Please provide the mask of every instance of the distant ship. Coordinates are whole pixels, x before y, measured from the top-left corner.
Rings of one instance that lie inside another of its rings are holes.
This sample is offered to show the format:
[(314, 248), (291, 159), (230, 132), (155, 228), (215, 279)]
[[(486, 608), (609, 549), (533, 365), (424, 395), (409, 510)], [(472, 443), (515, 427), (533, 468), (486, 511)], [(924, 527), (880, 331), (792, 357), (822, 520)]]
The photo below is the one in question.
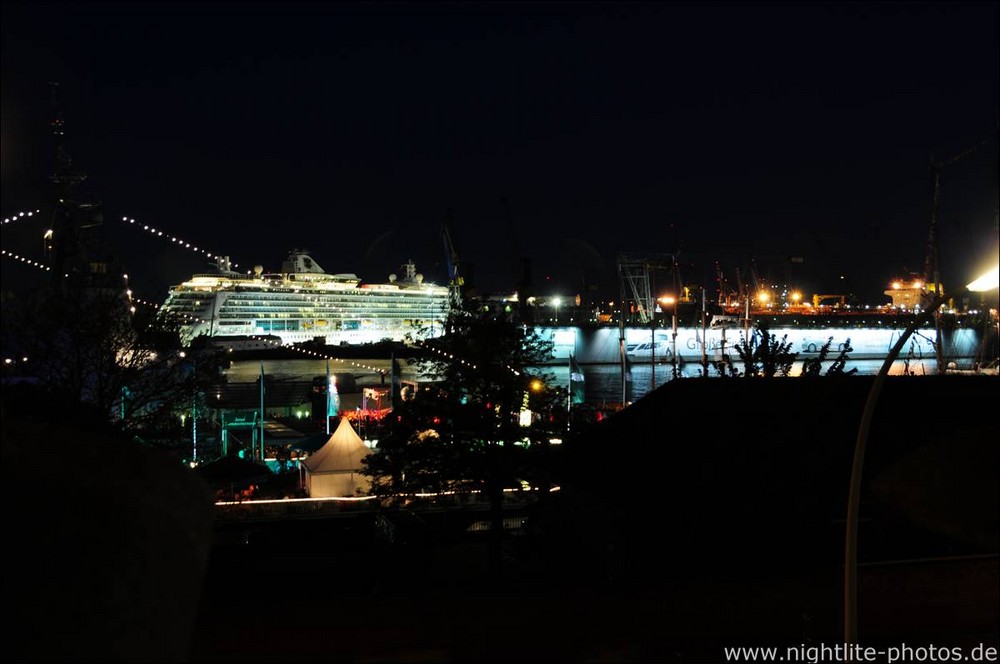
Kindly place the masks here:
[(160, 314), (179, 323), (182, 342), (187, 345), (200, 336), (228, 343), (251, 343), (254, 336), (286, 345), (307, 342), (319, 342), (329, 345), (349, 345), (404, 340), (408, 335), (417, 338), (440, 335), (450, 308), (449, 289), (426, 282), (411, 260), (402, 266), (402, 276), (389, 275), (388, 283), (364, 283), (354, 273), (327, 274), (306, 250), (292, 250), (283, 264), (280, 273), (265, 273), (258, 265), (251, 275), (234, 272), (228, 258), (219, 258), (215, 273), (194, 275), (190, 280), (171, 288)]

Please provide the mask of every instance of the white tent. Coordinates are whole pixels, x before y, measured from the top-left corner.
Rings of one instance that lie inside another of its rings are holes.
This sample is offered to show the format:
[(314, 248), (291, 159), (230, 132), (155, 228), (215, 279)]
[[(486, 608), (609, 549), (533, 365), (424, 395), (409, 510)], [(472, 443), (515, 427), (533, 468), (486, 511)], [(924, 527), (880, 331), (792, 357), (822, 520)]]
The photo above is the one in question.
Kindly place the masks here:
[(342, 417), (337, 428), (326, 443), (318, 451), (302, 461), (305, 472), (305, 489), (310, 497), (329, 497), (356, 496), (359, 489), (363, 494), (370, 489), (370, 478), (359, 473), (363, 467), (361, 460), (371, 452), (364, 444), (346, 417)]

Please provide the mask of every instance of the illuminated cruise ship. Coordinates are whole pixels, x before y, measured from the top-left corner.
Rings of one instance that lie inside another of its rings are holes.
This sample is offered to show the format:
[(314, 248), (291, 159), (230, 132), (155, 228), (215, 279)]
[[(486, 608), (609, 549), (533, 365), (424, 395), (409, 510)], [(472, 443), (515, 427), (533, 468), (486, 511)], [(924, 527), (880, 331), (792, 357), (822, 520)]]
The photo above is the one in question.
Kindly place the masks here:
[(388, 283), (365, 284), (354, 274), (327, 274), (305, 250), (292, 250), (278, 274), (264, 273), (260, 266), (255, 267), (252, 275), (233, 272), (228, 258), (219, 258), (217, 273), (195, 275), (189, 280), (171, 289), (160, 312), (181, 324), (181, 337), (185, 346), (201, 335), (231, 339), (264, 336), (289, 344), (322, 339), (327, 345), (358, 344), (389, 340), (402, 341), (407, 334), (417, 338), (441, 334), (450, 305), (448, 288), (424, 282), (411, 260), (402, 266), (402, 276), (390, 275)]

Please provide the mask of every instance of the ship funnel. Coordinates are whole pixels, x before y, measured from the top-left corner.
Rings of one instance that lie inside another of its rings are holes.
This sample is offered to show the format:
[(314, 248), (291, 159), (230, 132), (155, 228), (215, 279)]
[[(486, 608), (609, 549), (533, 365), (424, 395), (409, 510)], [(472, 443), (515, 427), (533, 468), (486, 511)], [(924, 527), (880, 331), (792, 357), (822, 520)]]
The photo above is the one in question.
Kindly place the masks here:
[(297, 249), (292, 251), (282, 265), (282, 272), (286, 274), (298, 274), (303, 273), (324, 274), (324, 270), (311, 258), (307, 251)]

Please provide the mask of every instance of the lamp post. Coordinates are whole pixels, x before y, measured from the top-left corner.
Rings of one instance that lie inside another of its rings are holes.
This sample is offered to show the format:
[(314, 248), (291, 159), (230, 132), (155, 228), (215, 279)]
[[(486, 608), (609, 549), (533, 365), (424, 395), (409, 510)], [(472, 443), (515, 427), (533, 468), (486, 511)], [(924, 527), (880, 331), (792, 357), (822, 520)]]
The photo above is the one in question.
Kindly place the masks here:
[(673, 302), (672, 327), (672, 360), (673, 364), (672, 371), (672, 378), (678, 378), (678, 372), (677, 340), (678, 332), (678, 301), (679, 297), (674, 297)]
[[(177, 354), (182, 362), (179, 366), (186, 372), (187, 367), (191, 368), (192, 386), (191, 419), (192, 419), (192, 467), (198, 464), (198, 435), (197, 428), (198, 406), (198, 396), (196, 366), (196, 362), (194, 358), (188, 361), (186, 352), (182, 350)], [(127, 388), (123, 386), (121, 394), (122, 402), (122, 418), (124, 421), (125, 411), (125, 405), (124, 401), (127, 393)]]
[(702, 287), (702, 306), (701, 319), (702, 373), (702, 377), (708, 377), (707, 339), (707, 305), (706, 292), (704, 287)]
[[(672, 330), (671, 343), (671, 352), (672, 374), (671, 378), (677, 378), (678, 367), (677, 366), (677, 355), (676, 340), (678, 332), (677, 297), (672, 295), (666, 295), (659, 298), (659, 302), (665, 306), (672, 306), (672, 321), (671, 326)], [(653, 352), (655, 353), (655, 337), (654, 340), (654, 348)]]
[(846, 644), (855, 644), (857, 640), (857, 557), (858, 523), (862, 474), (866, 447), (871, 422), (877, 401), (889, 370), (907, 341), (917, 328), (928, 322), (942, 304), (950, 299), (961, 297), (967, 292), (991, 290), (998, 287), (998, 268), (993, 269), (956, 293), (948, 295), (939, 292), (937, 296), (906, 329), (889, 352), (873, 382), (860, 420), (851, 472), (846, 520), (844, 588), (845, 598), (845, 609), (844, 640)]
[[(198, 410), (197, 406), (198, 398), (197, 380), (195, 380), (192, 402), (192, 464), (197, 464), (198, 460), (198, 441), (197, 424)], [(192, 363), (192, 376), (196, 378), (196, 364)]]

